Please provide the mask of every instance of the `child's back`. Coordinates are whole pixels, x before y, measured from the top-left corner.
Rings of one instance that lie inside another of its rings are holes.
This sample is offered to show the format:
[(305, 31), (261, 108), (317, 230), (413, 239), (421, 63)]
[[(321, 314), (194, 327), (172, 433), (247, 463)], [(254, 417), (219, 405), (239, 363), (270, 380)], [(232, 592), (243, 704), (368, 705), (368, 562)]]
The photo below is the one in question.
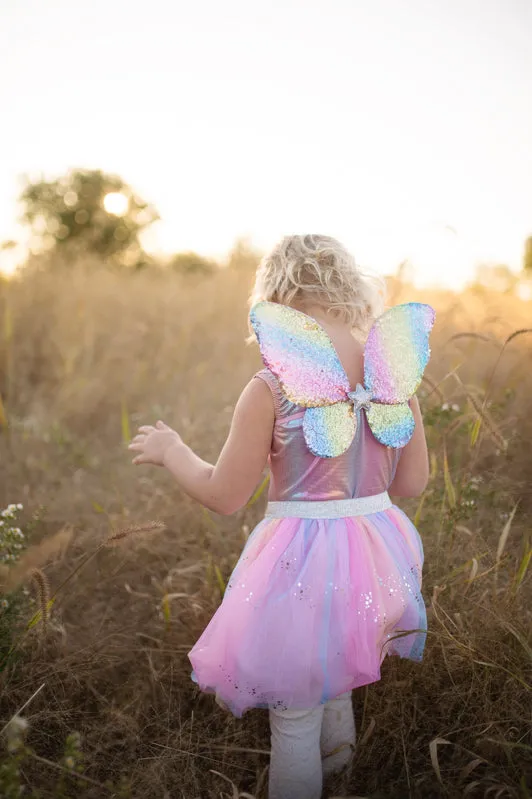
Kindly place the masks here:
[(383, 446), (374, 437), (364, 416), (360, 420), (355, 437), (347, 450), (340, 456), (329, 459), (319, 458), (311, 453), (306, 443), (303, 432), (303, 419), (306, 409), (289, 401), (283, 394), (276, 377), (266, 368), (255, 376), (265, 381), (271, 390), (275, 409), (275, 423), (272, 440), (270, 459), (271, 478), (269, 496), (270, 501), (324, 501), (368, 497), (387, 491), (392, 483), (401, 451)]

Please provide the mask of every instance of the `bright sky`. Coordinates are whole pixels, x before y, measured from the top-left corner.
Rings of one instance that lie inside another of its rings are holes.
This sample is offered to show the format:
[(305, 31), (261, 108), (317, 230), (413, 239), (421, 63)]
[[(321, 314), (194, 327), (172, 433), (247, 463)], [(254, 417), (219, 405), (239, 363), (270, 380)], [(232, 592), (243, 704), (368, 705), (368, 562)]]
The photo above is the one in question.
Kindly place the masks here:
[(478, 260), (502, 261), (519, 268), (525, 239), (532, 231), (532, 6), (530, 0), (206, 0), (91, 0), (90, 4), (64, 0), (3, 0), (0, 16), (0, 240), (19, 235), (14, 228), (19, 174), (41, 172), (54, 178), (73, 165), (116, 172), (157, 207), (163, 220), (150, 237), (150, 247), (165, 250), (193, 249), (206, 254), (223, 254), (238, 235), (248, 235), (263, 248), (287, 232), (322, 232), (340, 237), (363, 263), (388, 272), (410, 255), (428, 281), (441, 272), (453, 283)]

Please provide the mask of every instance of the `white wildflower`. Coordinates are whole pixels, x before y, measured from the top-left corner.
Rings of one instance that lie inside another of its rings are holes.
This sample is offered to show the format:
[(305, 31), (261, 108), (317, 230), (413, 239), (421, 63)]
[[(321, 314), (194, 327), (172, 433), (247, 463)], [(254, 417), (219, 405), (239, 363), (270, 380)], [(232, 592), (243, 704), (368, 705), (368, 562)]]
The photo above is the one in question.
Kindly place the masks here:
[(18, 511), (23, 509), (23, 505), (21, 503), (17, 503), (16, 507)]
[(16, 734), (20, 735), (26, 732), (29, 726), (28, 721), (24, 718), (16, 714), (11, 719), (8, 724), (5, 731), (11, 734)]
[(444, 411), (449, 409), (449, 403), (446, 402), (442, 404), (441, 409)]
[(8, 723), (5, 729), (5, 733), (7, 740), (7, 748), (10, 753), (13, 753), (20, 749), (23, 744), (23, 739), (28, 727), (28, 722), (23, 718), (21, 716), (15, 715)]
[(458, 412), (460, 411), (460, 407), (458, 404), (454, 403), (453, 403), (451, 407), (453, 411)]
[(70, 769), (73, 769), (75, 765), (75, 761), (73, 757), (71, 756), (67, 756), (64, 761), (66, 767)]
[(4, 610), (8, 608), (9, 607), (9, 603), (7, 599), (3, 598), (0, 601), (0, 608), (2, 608)]

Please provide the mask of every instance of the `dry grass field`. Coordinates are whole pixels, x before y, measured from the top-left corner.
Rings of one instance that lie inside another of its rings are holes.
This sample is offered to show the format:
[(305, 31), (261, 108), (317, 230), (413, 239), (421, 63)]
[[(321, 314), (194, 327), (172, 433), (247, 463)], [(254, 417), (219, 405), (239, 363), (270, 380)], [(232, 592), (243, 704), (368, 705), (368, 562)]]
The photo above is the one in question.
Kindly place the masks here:
[[(25, 743), (0, 753), (0, 794), (48, 797), (178, 799), (266, 796), (269, 737), (266, 712), (257, 710), (236, 721), (194, 687), (186, 654), (213, 613), (250, 528), (261, 518), (265, 494), (233, 517), (216, 517), (182, 495), (163, 470), (134, 468), (125, 444), (138, 424), (165, 419), (206, 459), (215, 459), (226, 434), (236, 397), (260, 363), (257, 348), (246, 344), (246, 300), (252, 274), (229, 270), (202, 280), (154, 271), (123, 274), (89, 263), (66, 269), (34, 271), (0, 286), (0, 510), (10, 503), (24, 504), (17, 523), (27, 536), (19, 561), (2, 567), (0, 634), (0, 728), (31, 699), (20, 715), (29, 722)], [(419, 293), (398, 285), (390, 287), (391, 303), (418, 298), (431, 302), (439, 313), (432, 339), (433, 357), (420, 393), (431, 454), (431, 480), (422, 500), (398, 501), (418, 523), (425, 547), (424, 593), (430, 619), (426, 656), (421, 666), (388, 659), (381, 682), (355, 692), (358, 742), (351, 769), (327, 786), (324, 796), (399, 799), (406, 797), (481, 797), (523, 799), (532, 796), (531, 692), (532, 670), (530, 561), (532, 542), (532, 334), (510, 335), (532, 325), (532, 306), (509, 296), (474, 289), (461, 296)]]

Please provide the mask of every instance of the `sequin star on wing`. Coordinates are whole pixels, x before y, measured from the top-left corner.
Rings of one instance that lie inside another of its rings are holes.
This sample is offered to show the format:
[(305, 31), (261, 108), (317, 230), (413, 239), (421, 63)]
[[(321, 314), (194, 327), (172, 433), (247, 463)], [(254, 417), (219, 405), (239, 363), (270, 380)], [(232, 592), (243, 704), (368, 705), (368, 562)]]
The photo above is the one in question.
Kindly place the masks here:
[(415, 423), (408, 401), (417, 391), (430, 356), (429, 335), (434, 323), (435, 313), (431, 306), (418, 303), (407, 303), (390, 308), (374, 322), (367, 339), (364, 352), (364, 385), (359, 384), (351, 391), (348, 378), (328, 334), (315, 319), (288, 306), (262, 301), (251, 308), (250, 320), (258, 340), (264, 364), (279, 380), (283, 393), (292, 402), (307, 409), (302, 422), (305, 441), (312, 453), (323, 458), (337, 457), (348, 449), (356, 433), (358, 413), (364, 410), (372, 433), (379, 442), (387, 446), (397, 448), (405, 446), (413, 434)]

